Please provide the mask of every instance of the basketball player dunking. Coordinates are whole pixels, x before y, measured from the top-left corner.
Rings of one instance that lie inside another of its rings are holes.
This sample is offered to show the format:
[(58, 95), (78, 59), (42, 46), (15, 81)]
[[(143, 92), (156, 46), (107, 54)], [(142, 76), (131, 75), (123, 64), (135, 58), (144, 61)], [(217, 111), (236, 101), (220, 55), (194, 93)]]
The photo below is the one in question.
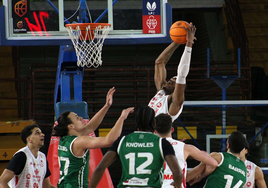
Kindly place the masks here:
[(184, 28), (187, 30), (187, 39), (186, 46), (180, 61), (177, 72), (177, 76), (175, 76), (168, 81), (166, 81), (166, 70), (165, 66), (173, 54), (180, 44), (173, 42), (159, 55), (155, 62), (155, 71), (154, 78), (155, 84), (157, 91), (156, 95), (152, 98), (148, 105), (155, 110), (155, 116), (162, 113), (168, 114), (172, 117), (172, 121), (175, 121), (181, 113), (183, 108), (184, 96), (184, 92), (186, 84), (186, 78), (189, 72), (192, 46), (194, 44), (196, 28), (191, 22), (190, 24), (186, 23), (188, 28)]

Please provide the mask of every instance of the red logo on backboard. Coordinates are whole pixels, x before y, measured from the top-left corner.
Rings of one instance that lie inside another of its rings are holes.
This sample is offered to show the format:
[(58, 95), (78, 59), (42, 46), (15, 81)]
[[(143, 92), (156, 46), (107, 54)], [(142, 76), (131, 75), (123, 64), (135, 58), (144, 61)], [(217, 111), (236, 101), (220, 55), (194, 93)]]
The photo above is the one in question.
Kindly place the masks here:
[(151, 15), (151, 17), (150, 15), (146, 22), (147, 25), (149, 29), (155, 29), (157, 25), (157, 21), (154, 17), (154, 16)]
[(143, 15), (143, 33), (154, 34), (161, 33), (161, 15)]
[(23, 0), (19, 1), (15, 4), (14, 9), (15, 13), (19, 16), (21, 17), (24, 16), (27, 12), (27, 0)]

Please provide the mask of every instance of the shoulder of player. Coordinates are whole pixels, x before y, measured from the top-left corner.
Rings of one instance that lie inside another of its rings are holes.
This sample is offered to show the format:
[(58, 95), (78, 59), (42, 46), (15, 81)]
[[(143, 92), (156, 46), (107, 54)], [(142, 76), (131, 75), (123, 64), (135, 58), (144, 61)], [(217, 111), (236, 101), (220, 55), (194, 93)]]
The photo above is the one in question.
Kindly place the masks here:
[(211, 152), (213, 153), (210, 153), (210, 156), (213, 158), (220, 164), (220, 163), (222, 159), (222, 153), (215, 152)]
[(258, 166), (256, 166), (255, 171), (255, 179), (263, 179), (263, 175), (264, 177), (262, 169)]
[(20, 150), (16, 153), (15, 153), (13, 157), (21, 158), (26, 159), (26, 155), (25, 151), (21, 150)]

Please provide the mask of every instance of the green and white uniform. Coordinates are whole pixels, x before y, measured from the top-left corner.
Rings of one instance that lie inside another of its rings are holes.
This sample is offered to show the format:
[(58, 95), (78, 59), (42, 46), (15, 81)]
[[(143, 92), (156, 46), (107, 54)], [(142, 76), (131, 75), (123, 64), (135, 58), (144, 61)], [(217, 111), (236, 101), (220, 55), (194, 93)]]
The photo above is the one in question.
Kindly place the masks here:
[(123, 137), (120, 141), (117, 148), (117, 152), (120, 158), (122, 165), (122, 176), (117, 188), (127, 187), (149, 187), (160, 188), (163, 180), (163, 167), (164, 159), (162, 145), (162, 139), (153, 133), (137, 131), (133, 133)]
[(246, 182), (247, 170), (245, 165), (244, 162), (237, 157), (230, 153), (222, 152), (224, 153), (220, 153), (222, 156), (222, 160), (220, 164), (218, 166), (213, 173), (210, 174), (208, 178), (204, 187), (207, 188), (242, 188), (243, 186)]
[(78, 157), (74, 155), (71, 148), (73, 143), (77, 137), (78, 136), (69, 136), (69, 135), (61, 138), (59, 142), (58, 151), (59, 160), (60, 168), (60, 177), (57, 188), (87, 188), (89, 183), (88, 179), (89, 175), (89, 150), (86, 150), (85, 154), (81, 157)]

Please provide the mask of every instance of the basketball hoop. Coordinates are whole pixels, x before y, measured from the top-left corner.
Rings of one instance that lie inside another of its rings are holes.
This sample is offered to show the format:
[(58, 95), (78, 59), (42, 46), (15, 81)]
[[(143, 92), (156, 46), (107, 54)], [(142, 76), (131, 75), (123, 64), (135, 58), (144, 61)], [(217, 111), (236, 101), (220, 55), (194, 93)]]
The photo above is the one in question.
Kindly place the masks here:
[(76, 23), (72, 24), (66, 24), (66, 26), (65, 26), (68, 31), (69, 35), (71, 39), (76, 52), (77, 58), (77, 66), (83, 67), (86, 66), (89, 68), (92, 67), (97, 68), (97, 67), (102, 65), (102, 62), (101, 55), (103, 43), (108, 34), (110, 30), (111, 24), (105, 23)]

